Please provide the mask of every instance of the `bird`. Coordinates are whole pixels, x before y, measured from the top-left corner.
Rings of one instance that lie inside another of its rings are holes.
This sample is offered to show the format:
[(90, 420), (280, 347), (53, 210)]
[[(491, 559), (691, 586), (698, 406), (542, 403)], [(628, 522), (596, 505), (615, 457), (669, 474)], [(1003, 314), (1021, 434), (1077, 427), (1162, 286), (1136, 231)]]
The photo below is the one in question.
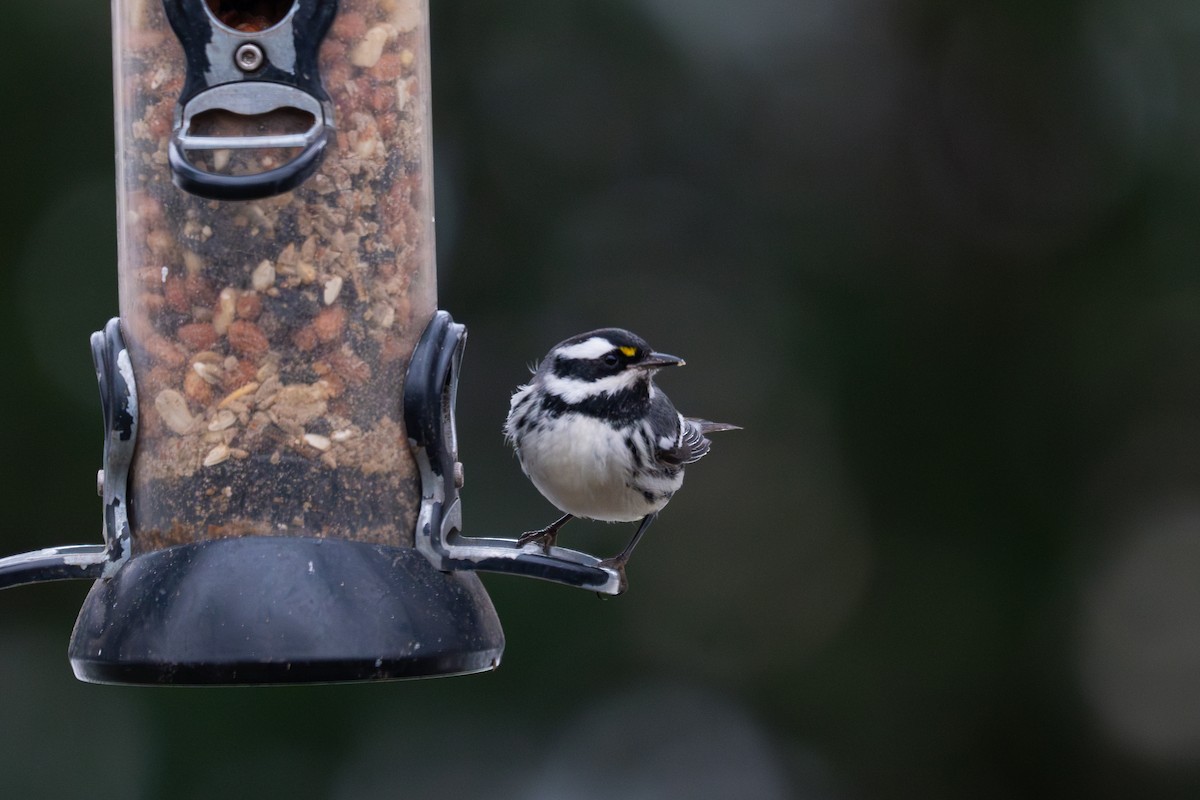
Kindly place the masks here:
[(685, 468), (710, 452), (709, 433), (739, 429), (739, 426), (682, 416), (653, 380), (660, 369), (685, 365), (682, 358), (653, 350), (645, 340), (624, 328), (603, 328), (579, 334), (556, 344), (533, 370), (533, 378), (513, 393), (503, 433), (513, 447), (523, 471), (541, 494), (564, 514), (545, 528), (526, 532), (517, 539), (518, 545), (539, 544), (548, 555), (562, 527), (574, 517), (613, 522), (640, 522), (631, 540), (618, 554), (597, 564), (618, 572), (621, 592), (627, 587), (625, 568), (633, 551), (652, 522), (682, 486)]

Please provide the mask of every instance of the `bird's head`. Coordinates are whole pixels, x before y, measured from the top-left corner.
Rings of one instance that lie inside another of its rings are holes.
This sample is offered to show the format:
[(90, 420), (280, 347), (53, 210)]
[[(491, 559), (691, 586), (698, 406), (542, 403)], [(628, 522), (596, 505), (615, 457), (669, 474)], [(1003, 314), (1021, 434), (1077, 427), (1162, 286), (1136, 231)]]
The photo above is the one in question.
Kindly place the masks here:
[(613, 394), (648, 383), (650, 376), (663, 367), (684, 365), (684, 360), (676, 356), (654, 351), (645, 340), (626, 330), (617, 328), (605, 328), (577, 335), (558, 344), (549, 353), (539, 369), (551, 390), (570, 401), (601, 393)]

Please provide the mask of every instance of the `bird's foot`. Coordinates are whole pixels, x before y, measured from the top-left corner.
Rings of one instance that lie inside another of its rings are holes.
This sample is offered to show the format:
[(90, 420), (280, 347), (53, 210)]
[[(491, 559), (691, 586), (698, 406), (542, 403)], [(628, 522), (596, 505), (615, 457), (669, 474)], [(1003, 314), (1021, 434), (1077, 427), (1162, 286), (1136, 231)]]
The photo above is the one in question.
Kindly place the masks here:
[(517, 540), (518, 544), (522, 546), (532, 543), (541, 544), (544, 553), (549, 554), (552, 547), (555, 545), (558, 533), (558, 527), (552, 525), (545, 528), (523, 533)]
[(607, 558), (598, 562), (597, 566), (602, 569), (615, 571), (619, 577), (618, 589), (617, 595), (624, 593), (628, 587), (628, 581), (626, 575), (626, 566), (628, 558), (617, 557)]
[(517, 540), (518, 545), (522, 546), (532, 543), (540, 543), (545, 554), (549, 555), (551, 549), (555, 544), (558, 533), (562, 526), (573, 518), (571, 514), (566, 514), (544, 528), (538, 530), (525, 532)]

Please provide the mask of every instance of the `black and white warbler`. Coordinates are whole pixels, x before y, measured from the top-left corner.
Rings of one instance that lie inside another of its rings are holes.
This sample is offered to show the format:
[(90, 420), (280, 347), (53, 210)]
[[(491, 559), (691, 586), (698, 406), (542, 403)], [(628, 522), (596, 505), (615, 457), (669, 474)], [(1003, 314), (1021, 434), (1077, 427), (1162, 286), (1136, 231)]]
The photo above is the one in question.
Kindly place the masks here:
[(540, 543), (548, 554), (562, 526), (574, 517), (614, 522), (641, 521), (635, 535), (619, 554), (600, 563), (617, 570), (624, 582), (624, 566), (649, 525), (682, 485), (685, 467), (706, 455), (711, 445), (706, 433), (734, 429), (738, 426), (683, 417), (653, 381), (654, 373), (661, 368), (685, 364), (682, 358), (653, 351), (643, 339), (623, 329), (607, 328), (580, 334), (557, 344), (540, 363), (530, 383), (517, 389), (503, 431), (513, 445), (523, 470), (543, 496), (565, 514), (543, 529), (527, 532), (518, 539), (520, 544)]

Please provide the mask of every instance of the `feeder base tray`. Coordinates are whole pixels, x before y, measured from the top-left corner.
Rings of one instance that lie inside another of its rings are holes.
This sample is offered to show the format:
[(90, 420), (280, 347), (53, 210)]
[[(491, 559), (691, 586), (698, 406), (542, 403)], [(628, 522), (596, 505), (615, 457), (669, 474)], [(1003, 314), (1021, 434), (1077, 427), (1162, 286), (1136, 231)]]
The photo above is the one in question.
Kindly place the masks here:
[(312, 683), (387, 680), (465, 674), (497, 668), (504, 648), (503, 631), (489, 597), (475, 574), (438, 572), (418, 551), (342, 540), (299, 537), (248, 537), (191, 543), (134, 556), (111, 577), (94, 583), (77, 620), (68, 652), (77, 678), (95, 683), (202, 685)]

